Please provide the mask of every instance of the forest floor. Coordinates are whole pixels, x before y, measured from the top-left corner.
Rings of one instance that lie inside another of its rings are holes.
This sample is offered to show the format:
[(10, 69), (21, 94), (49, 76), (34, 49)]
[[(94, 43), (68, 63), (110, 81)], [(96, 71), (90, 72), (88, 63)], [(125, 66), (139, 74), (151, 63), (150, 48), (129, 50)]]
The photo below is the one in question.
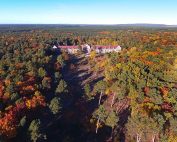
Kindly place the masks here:
[[(102, 142), (107, 139), (109, 138), (111, 129), (107, 127), (104, 128), (106, 129), (100, 129), (97, 135), (95, 132), (95, 124), (90, 124), (90, 120), (94, 111), (98, 108), (98, 98), (96, 95), (93, 100), (89, 101), (87, 101), (84, 97), (84, 85), (88, 83), (89, 84), (91, 85), (91, 89), (93, 89), (93, 87), (96, 83), (104, 78), (103, 73), (101, 72), (97, 73), (92, 70), (93, 66), (91, 67), (89, 63), (89, 58), (84, 56), (82, 53), (81, 55), (72, 57), (70, 65), (70, 67), (63, 70), (63, 77), (64, 79), (67, 83), (71, 92), (72, 92), (71, 101), (68, 101), (68, 103), (65, 107), (61, 117), (60, 115), (50, 127), (51, 131), (53, 131), (53, 133), (51, 134), (49, 139), (52, 140), (52, 138), (57, 138), (61, 140), (61, 142), (65, 141), (76, 142), (89, 142)], [(129, 114), (128, 108), (128, 104), (129, 104), (127, 100), (122, 101), (116, 104), (114, 104), (114, 107), (116, 107), (117, 111), (120, 116), (120, 126), (124, 126), (127, 120), (127, 118)], [(108, 97), (106, 101), (102, 103), (108, 107), (110, 107), (110, 103), (112, 99), (112, 97)], [(125, 131), (120, 129), (118, 130), (122, 136), (123, 138), (123, 131)]]
[(97, 74), (94, 72), (93, 72), (91, 68), (92, 68), (89, 64), (89, 57), (85, 57), (84, 53), (83, 55), (82, 53), (81, 55), (73, 57), (72, 62), (72, 63), (74, 66), (74, 68), (66, 72), (65, 71), (64, 78), (70, 82), (76, 83), (74, 82), (79, 82), (80, 86), (84, 87), (84, 85), (88, 83), (92, 83), (93, 81), (97, 82), (101, 78), (103, 78), (103, 74), (101, 73), (102, 74)]
[(88, 134), (87, 130), (85, 130), (85, 126), (82, 124), (86, 123), (90, 124), (89, 123), (90, 118), (87, 117), (94, 112), (93, 111), (97, 108), (98, 100), (96, 99), (91, 103), (87, 103), (84, 98), (84, 85), (88, 83), (94, 86), (95, 83), (102, 79), (103, 79), (103, 73), (98, 75), (94, 72), (92, 70), (89, 64), (89, 58), (84, 56), (84, 54), (82, 54), (77, 56), (73, 56), (71, 60), (70, 67), (63, 70), (63, 77), (65, 81), (66, 81), (68, 85), (70, 90), (69, 92), (72, 92), (71, 101), (68, 101), (68, 103), (65, 107), (63, 111), (62, 116), (57, 117), (49, 127), (50, 131), (53, 131), (52, 135), (51, 133), (49, 139), (52, 140), (52, 138), (56, 138), (58, 135), (58, 139), (62, 141), (69, 141), (78, 142), (78, 139), (80, 142), (84, 142), (89, 139), (93, 139), (94, 136), (95, 138), (95, 132), (91, 133)]

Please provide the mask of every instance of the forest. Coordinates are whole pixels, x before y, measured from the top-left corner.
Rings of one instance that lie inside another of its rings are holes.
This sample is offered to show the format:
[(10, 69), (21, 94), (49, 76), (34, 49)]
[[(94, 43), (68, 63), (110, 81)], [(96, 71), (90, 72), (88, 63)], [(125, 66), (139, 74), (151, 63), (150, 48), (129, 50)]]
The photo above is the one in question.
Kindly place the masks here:
[[(0, 28), (0, 141), (5, 142), (73, 142), (177, 142), (177, 29), (164, 27), (112, 26), (47, 25), (1, 25)], [(103, 54), (98, 54), (94, 51), (91, 51), (90, 56), (86, 57), (84, 52), (80, 51), (76, 54), (69, 54), (58, 49), (53, 49), (53, 45), (65, 45), (69, 46), (74, 45), (80, 46), (86, 43), (90, 45), (121, 45), (122, 51), (118, 53), (114, 52)]]

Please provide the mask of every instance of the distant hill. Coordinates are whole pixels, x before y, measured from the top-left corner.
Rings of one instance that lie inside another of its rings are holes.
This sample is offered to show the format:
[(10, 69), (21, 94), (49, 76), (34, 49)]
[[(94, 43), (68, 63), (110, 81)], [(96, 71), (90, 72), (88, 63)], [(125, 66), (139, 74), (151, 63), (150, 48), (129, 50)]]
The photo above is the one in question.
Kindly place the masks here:
[(110, 29), (114, 30), (121, 29), (132, 29), (145, 28), (162, 29), (175, 29), (176, 31), (177, 25), (173, 25), (157, 24), (140, 23), (134, 24), (114, 24), (110, 25), (102, 24), (0, 24), (0, 32), (26, 32), (34, 30), (47, 30), (51, 29), (55, 30), (64, 29), (64, 30), (69, 29), (95, 29), (99, 30), (106, 29)]
[(136, 24), (117, 24), (117, 26), (121, 26), (134, 27), (177, 27), (177, 25), (172, 25), (158, 24), (154, 24), (142, 23), (138, 23)]

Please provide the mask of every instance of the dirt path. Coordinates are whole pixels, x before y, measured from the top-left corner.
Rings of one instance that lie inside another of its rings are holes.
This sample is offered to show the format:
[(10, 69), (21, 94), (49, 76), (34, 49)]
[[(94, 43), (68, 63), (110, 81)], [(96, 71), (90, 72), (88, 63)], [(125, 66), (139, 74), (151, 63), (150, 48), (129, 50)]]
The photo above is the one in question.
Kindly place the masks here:
[(52, 133), (49, 134), (49, 139), (54, 141), (53, 138), (57, 138), (62, 141), (65, 141), (65, 138), (66, 136), (74, 138), (76, 140), (80, 139), (80, 133), (83, 133), (81, 128), (80, 127), (80, 120), (79, 122), (80, 116), (81, 111), (77, 108), (76, 104), (82, 97), (84, 92), (82, 84), (82, 82), (85, 78), (86, 80), (86, 76), (89, 77), (88, 70), (88, 66), (84, 63), (87, 63), (87, 60), (81, 55), (82, 56), (72, 57), (70, 65), (71, 64), (75, 65), (74, 66), (74, 68), (70, 69), (68, 65), (62, 72), (64, 80), (66, 81), (69, 88), (69, 92), (71, 93), (68, 99), (65, 100), (63, 108), (62, 113), (61, 115), (56, 117), (47, 127), (47, 129), (51, 131)]
[[(72, 57), (71, 62), (74, 66), (71, 70), (71, 68), (65, 68), (63, 71), (63, 76), (64, 80), (68, 83), (69, 89), (71, 93), (71, 98), (67, 99), (67, 104), (63, 109), (61, 116), (60, 116), (51, 124), (50, 129), (53, 133), (50, 136), (51, 139), (55, 137), (56, 139), (56, 137), (62, 141), (65, 141), (67, 135), (68, 138), (72, 138), (72, 140), (68, 140), (74, 142), (79, 140), (81, 142), (85, 142), (85, 140), (93, 140), (93, 139), (97, 142), (101, 142), (106, 139), (110, 136), (110, 132), (108, 128), (102, 129), (99, 130), (100, 135), (95, 134), (94, 126), (95, 125), (90, 123), (90, 118), (94, 111), (98, 106), (98, 98), (96, 97), (92, 101), (88, 101), (83, 97), (84, 93), (84, 89), (83, 89), (85, 84), (88, 83), (91, 85), (92, 89), (96, 82), (103, 79), (103, 74), (101, 73), (98, 74), (92, 70), (88, 62), (90, 58), (84, 57), (84, 55), (80, 55), (76, 57)], [(120, 124), (121, 128), (123, 128), (127, 120), (127, 116), (129, 115), (128, 106), (128, 101), (125, 100), (117, 103), (113, 105), (113, 108), (116, 109), (120, 117)], [(106, 107), (109, 107), (108, 110), (112, 109), (110, 103), (112, 99), (111, 95), (110, 97), (107, 98), (107, 101), (103, 102)], [(122, 129), (117, 129), (123, 138), (124, 133)], [(93, 129), (88, 131), (87, 132), (86, 128)]]
[(91, 70), (91, 68), (88, 62), (89, 58), (84, 56), (85, 55), (79, 55), (78, 57), (74, 57), (73, 59), (73, 63), (75, 67), (73, 70), (68, 71), (68, 73), (64, 75), (65, 80), (67, 80), (72, 83), (73, 83), (73, 84), (77, 82), (78, 86), (79, 85), (82, 89), (86, 83), (92, 83), (96, 82), (101, 78), (104, 76), (101, 74), (97, 74)]

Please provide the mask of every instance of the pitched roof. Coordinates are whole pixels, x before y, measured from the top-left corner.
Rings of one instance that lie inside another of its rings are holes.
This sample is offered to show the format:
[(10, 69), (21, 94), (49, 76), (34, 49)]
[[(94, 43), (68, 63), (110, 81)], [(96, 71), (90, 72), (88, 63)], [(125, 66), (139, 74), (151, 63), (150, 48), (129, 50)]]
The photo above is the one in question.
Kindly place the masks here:
[(57, 47), (65, 49), (68, 48), (74, 48), (75, 49), (79, 47), (77, 46), (59, 46)]
[(109, 46), (99, 45), (94, 46), (97, 48), (116, 48), (120, 46)]

